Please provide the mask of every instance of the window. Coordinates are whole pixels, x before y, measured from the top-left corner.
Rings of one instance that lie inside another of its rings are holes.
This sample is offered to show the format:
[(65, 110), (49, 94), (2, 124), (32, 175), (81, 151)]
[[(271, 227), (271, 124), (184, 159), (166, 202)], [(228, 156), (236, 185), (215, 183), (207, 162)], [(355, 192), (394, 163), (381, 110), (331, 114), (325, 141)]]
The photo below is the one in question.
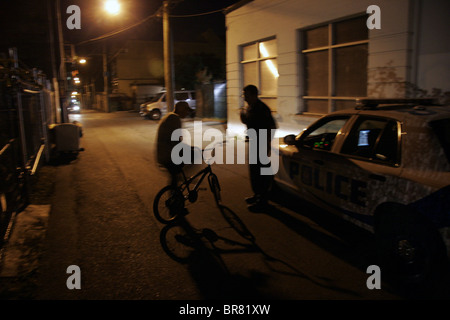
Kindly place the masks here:
[(354, 106), (354, 98), (365, 97), (367, 93), (368, 32), (366, 21), (366, 15), (317, 27), (302, 31), (303, 45), (302, 55), (304, 63), (304, 94), (303, 98), (305, 103), (304, 112), (324, 114)]
[(398, 125), (396, 121), (388, 119), (365, 117), (360, 117), (355, 124), (344, 144), (342, 148), (341, 153), (389, 164), (393, 165), (398, 163), (399, 159), (398, 152), (399, 141), (398, 130)]
[(252, 84), (257, 86), (260, 92), (260, 99), (270, 107), (272, 111), (275, 111), (277, 107), (277, 93), (278, 81), (277, 48), (276, 38), (271, 40), (259, 41), (248, 45), (242, 46), (241, 51), (242, 60), (241, 61), (243, 80), (243, 87)]
[(311, 149), (322, 150), (331, 150), (336, 137), (339, 132), (343, 127), (347, 121), (349, 117), (339, 117), (337, 118), (331, 118), (327, 119), (315, 126), (310, 129), (301, 136), (300, 141), (300, 145), (305, 148)]
[(447, 158), (447, 159), (450, 164), (450, 119), (441, 119), (443, 120), (439, 120), (431, 122), (430, 125), (434, 131), (439, 140), (442, 147), (443, 148)]
[(186, 92), (182, 92), (180, 93), (175, 93), (175, 100), (182, 101), (184, 101), (188, 99), (189, 98), (189, 94)]

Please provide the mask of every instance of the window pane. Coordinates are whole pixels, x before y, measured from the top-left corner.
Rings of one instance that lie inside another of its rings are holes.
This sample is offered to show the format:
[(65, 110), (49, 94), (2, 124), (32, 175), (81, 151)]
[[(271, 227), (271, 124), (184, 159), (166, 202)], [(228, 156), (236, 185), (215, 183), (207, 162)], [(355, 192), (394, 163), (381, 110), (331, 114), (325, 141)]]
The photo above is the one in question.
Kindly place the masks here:
[(385, 128), (387, 124), (387, 120), (378, 119), (374, 119), (360, 118), (360, 120), (356, 123), (349, 136), (346, 140), (342, 149), (342, 153), (353, 155), (366, 158), (371, 159), (375, 157), (375, 150), (377, 141), (380, 136)]
[(396, 164), (398, 161), (398, 132), (397, 123), (393, 121), (389, 121), (387, 125), (383, 131), (375, 150), (375, 160), (384, 162), (392, 164)]
[(175, 100), (184, 101), (184, 100), (188, 99), (188, 93), (175, 93)]
[(253, 45), (244, 46), (243, 49), (243, 60), (252, 60), (257, 59), (257, 45), (255, 44), (251, 44)]
[(305, 31), (304, 36), (305, 34), (305, 49), (310, 49), (325, 46), (329, 45), (328, 44), (328, 26), (322, 26), (324, 27), (320, 27), (313, 29)]
[(251, 63), (247, 63), (243, 64), (243, 78), (244, 84), (243, 82), (244, 87), (247, 85), (252, 84), (258, 86), (260, 86), (259, 85), (257, 77), (257, 65), (256, 61)]
[(262, 42), (259, 43), (259, 50), (260, 58), (271, 57), (273, 57), (277, 55), (277, 50), (276, 39)]
[(364, 40), (368, 40), (368, 29), (366, 25), (366, 21), (367, 17), (363, 16), (364, 17), (360, 17), (344, 21), (336, 23), (334, 26), (335, 44), (340, 44), (344, 43), (349, 42)]
[(335, 65), (336, 77), (335, 82), (336, 96), (350, 97), (355, 96), (366, 96), (367, 92), (367, 66), (368, 44), (339, 48), (335, 50)]
[(311, 96), (328, 96), (328, 50), (323, 51), (308, 53), (305, 55), (306, 71), (306, 95)]
[(444, 119), (440, 120), (437, 120), (430, 123), (430, 125), (433, 129), (434, 132), (439, 140), (442, 147), (443, 148), (449, 162), (450, 164), (450, 119)]
[(325, 150), (330, 150), (335, 140), (337, 134), (345, 124), (349, 118), (339, 118), (335, 119), (328, 120), (323, 124), (321, 124), (311, 132), (307, 134), (301, 138), (302, 146), (310, 148)]
[(261, 86), (260, 90), (262, 95), (277, 96), (277, 82), (278, 76), (277, 64), (276, 59), (270, 59), (268, 60), (261, 61), (260, 67), (261, 69)]
[(328, 100), (307, 100), (305, 101), (306, 105), (306, 112), (322, 114), (324, 114), (328, 113)]

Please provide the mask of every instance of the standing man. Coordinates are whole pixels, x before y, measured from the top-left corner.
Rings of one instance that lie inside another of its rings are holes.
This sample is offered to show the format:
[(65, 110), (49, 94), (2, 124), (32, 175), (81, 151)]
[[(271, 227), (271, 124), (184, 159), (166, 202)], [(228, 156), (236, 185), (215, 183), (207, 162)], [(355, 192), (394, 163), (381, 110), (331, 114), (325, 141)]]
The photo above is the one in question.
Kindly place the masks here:
[[(250, 139), (249, 144), (249, 151), (258, 153), (250, 155), (250, 159), (256, 156), (256, 163), (250, 163), (249, 166), (251, 185), (254, 195), (245, 199), (249, 205), (248, 209), (253, 212), (260, 212), (265, 210), (267, 206), (267, 201), (272, 183), (273, 179), (273, 175), (263, 175), (261, 171), (263, 167), (270, 167), (270, 163), (264, 164), (260, 161), (263, 154), (267, 160), (270, 156), (271, 141), (274, 135), (274, 131), (277, 127), (275, 120), (272, 116), (270, 108), (258, 98), (258, 90), (256, 86), (252, 85), (248, 85), (243, 90), (244, 98), (248, 105), (247, 108), (241, 109), (240, 119), (247, 127), (247, 132), (252, 131), (252, 135), (254, 139)], [(264, 144), (261, 139), (265, 140), (266, 149), (260, 147)]]
[(172, 134), (175, 130), (183, 128), (181, 120), (187, 116), (191, 110), (187, 102), (178, 102), (175, 106), (174, 111), (169, 113), (161, 119), (157, 134), (157, 144), (156, 148), (157, 156), (157, 162), (169, 171), (171, 185), (177, 186), (178, 180), (178, 176), (181, 172), (182, 164), (176, 165), (171, 158), (172, 149), (181, 141), (181, 136), (179, 141), (171, 141)]

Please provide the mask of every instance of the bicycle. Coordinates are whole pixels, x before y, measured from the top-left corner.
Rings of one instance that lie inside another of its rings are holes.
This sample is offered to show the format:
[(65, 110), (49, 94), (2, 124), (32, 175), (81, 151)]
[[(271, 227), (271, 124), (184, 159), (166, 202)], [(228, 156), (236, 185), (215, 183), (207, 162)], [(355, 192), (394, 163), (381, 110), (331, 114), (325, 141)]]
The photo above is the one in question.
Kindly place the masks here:
[[(185, 202), (188, 201), (192, 203), (196, 202), (198, 198), (198, 191), (205, 177), (207, 176), (210, 189), (214, 196), (215, 202), (219, 206), (221, 201), (221, 197), (220, 193), (221, 189), (217, 176), (213, 173), (210, 161), (205, 161), (207, 166), (191, 177), (187, 178), (183, 170), (181, 170), (183, 181), (178, 187), (171, 185), (166, 186), (159, 191), (156, 196), (153, 203), (153, 212), (158, 221), (162, 223), (167, 224), (188, 213), (185, 207)], [(198, 179), (193, 188), (189, 186)]]

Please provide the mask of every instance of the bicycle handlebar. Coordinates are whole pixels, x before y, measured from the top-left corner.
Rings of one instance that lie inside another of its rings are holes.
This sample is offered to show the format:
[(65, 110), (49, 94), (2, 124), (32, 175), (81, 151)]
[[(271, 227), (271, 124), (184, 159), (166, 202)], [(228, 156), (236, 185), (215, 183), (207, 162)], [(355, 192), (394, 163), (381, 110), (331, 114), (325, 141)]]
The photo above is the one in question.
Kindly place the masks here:
[[(202, 156), (202, 157), (208, 165), (210, 165), (209, 161), (210, 159), (215, 157), (215, 150), (218, 145), (222, 145), (227, 142), (226, 141), (222, 141), (215, 144), (211, 147), (203, 148), (205, 149), (200, 149), (200, 148), (196, 146), (194, 146), (190, 147), (194, 150), (197, 150), (201, 152)], [(208, 159), (205, 159), (205, 155), (204, 157), (205, 151), (210, 151), (208, 150), (212, 150), (211, 155), (212, 156)]]

